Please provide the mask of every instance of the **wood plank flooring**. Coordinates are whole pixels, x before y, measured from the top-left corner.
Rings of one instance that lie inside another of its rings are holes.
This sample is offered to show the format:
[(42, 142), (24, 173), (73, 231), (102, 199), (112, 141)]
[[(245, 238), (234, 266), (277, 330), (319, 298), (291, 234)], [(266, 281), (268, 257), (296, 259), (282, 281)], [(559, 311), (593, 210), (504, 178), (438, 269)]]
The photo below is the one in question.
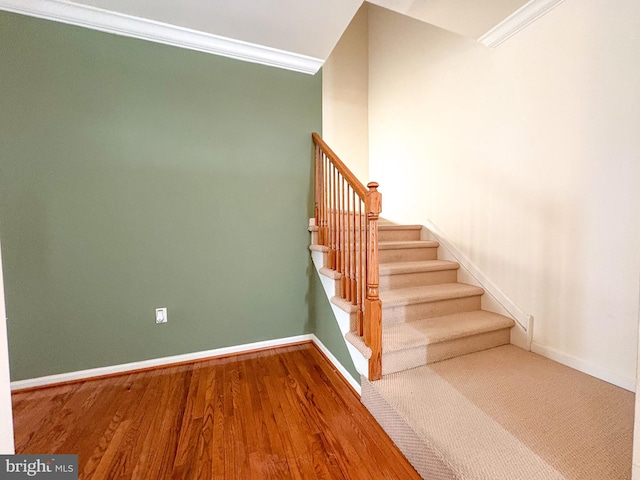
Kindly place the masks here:
[(419, 476), (360, 402), (358, 397), (312, 343), (298, 345), (58, 386), (13, 393), (16, 453), (78, 453), (80, 479), (279, 479), (419, 479)]

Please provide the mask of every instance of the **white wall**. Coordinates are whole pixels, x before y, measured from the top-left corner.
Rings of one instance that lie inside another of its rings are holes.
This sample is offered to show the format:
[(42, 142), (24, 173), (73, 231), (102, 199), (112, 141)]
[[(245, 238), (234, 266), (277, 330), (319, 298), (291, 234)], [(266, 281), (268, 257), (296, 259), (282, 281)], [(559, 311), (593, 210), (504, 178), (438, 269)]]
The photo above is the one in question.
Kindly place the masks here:
[(5, 308), (1, 256), (0, 251), (0, 454), (14, 454), (13, 424), (10, 385), (8, 347), (6, 325), (6, 313)]
[(323, 138), (330, 147), (351, 170), (364, 185), (368, 182), (368, 36), (367, 5), (365, 2), (353, 19), (322, 68), (323, 82)]
[(640, 19), (640, 1), (568, 0), (493, 51), (476, 42), (374, 6), (369, 7), (369, 144), (371, 178), (379, 181), (383, 199), (383, 216), (398, 221), (422, 223), (429, 218), (503, 291), (535, 319), (534, 348), (540, 352), (631, 390), (635, 386), (640, 258)]

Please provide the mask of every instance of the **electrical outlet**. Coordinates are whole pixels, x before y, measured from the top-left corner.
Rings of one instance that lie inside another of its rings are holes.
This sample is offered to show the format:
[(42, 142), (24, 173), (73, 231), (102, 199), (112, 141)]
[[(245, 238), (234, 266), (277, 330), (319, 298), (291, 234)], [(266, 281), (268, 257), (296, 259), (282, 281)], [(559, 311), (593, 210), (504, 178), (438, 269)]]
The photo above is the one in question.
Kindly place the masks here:
[(155, 313), (156, 323), (158, 324), (163, 323), (167, 323), (168, 319), (167, 314), (167, 309), (168, 308), (165, 307), (161, 308), (156, 308)]

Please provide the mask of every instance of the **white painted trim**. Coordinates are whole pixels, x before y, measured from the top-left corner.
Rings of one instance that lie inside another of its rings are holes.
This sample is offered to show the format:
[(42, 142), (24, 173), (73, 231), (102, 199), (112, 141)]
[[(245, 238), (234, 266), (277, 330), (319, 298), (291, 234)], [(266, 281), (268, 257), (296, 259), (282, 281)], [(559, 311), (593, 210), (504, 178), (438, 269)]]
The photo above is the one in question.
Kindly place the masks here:
[(531, 0), (515, 12), (479, 38), (478, 41), (487, 47), (494, 48), (498, 46), (559, 5), (564, 0)]
[(291, 70), (308, 74), (315, 74), (323, 64), (323, 60), (316, 58), (194, 30), (151, 20), (61, 0), (0, 0), (0, 9), (35, 17), (41, 18), (115, 34), (227, 57), (243, 61)]
[(320, 270), (323, 266), (323, 260), (324, 256), (322, 252), (312, 251), (312, 257), (314, 265), (319, 276), (324, 290), (331, 307), (335, 319), (342, 334), (347, 348), (357, 372), (368, 378), (368, 361), (356, 347), (345, 339), (344, 337), (350, 330), (351, 325), (350, 314), (346, 312), (329, 300), (338, 294), (335, 289), (336, 285), (336, 281), (321, 273)]
[(355, 389), (358, 394), (361, 394), (361, 386), (351, 374), (340, 362), (322, 342), (314, 335), (316, 334), (311, 334), (313, 341), (318, 347), (327, 357), (340, 374), (344, 377), (347, 382)]
[(572, 368), (627, 390), (634, 392), (636, 383), (634, 378), (624, 376), (590, 363), (585, 360), (557, 350), (551, 347), (540, 344), (536, 342), (532, 342), (531, 351)]
[(4, 285), (2, 267), (1, 251), (0, 254), (0, 454), (15, 454), (13, 421), (11, 395), (10, 382), (10, 375), (7, 332), (6, 323), (6, 314), (4, 294)]
[(164, 366), (226, 355), (235, 354), (256, 350), (282, 346), (308, 341), (314, 341), (314, 335), (310, 334), (301, 335), (257, 342), (215, 349), (135, 362), (53, 375), (11, 382), (11, 389), (16, 390), (37, 387), (107, 375), (123, 373), (136, 370), (154, 367)]
[(11, 390), (15, 391), (21, 389), (46, 386), (72, 381), (94, 378), (106, 375), (117, 374), (148, 368), (158, 367), (234, 354), (238, 354), (262, 349), (279, 347), (308, 341), (312, 341), (327, 357), (336, 369), (355, 390), (360, 394), (361, 388), (359, 384), (349, 372), (320, 340), (313, 334), (305, 334), (296, 336), (257, 342), (246, 344), (160, 358), (111, 366), (53, 375), (11, 382)]
[(461, 266), (464, 269), (472, 276), (485, 291), (489, 295), (495, 299), (509, 314), (527, 334), (527, 340), (528, 344), (525, 348), (529, 349), (532, 341), (533, 320), (533, 316), (528, 314), (517, 305), (474, 265), (471, 260), (456, 247), (432, 221), (427, 220), (425, 226), (442, 247), (446, 249)]

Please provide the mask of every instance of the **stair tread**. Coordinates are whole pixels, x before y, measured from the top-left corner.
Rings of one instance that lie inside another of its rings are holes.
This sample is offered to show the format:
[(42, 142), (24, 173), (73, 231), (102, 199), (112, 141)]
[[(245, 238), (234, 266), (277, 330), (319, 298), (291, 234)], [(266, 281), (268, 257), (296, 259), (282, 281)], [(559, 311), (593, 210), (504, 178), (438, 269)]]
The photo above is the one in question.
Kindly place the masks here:
[(480, 287), (462, 283), (446, 283), (442, 284), (395, 289), (381, 292), (380, 297), (384, 308), (420, 303), (430, 302), (474, 296), (483, 294), (484, 290)]
[(357, 312), (357, 306), (350, 302), (345, 299), (341, 298), (340, 296), (336, 295), (331, 298), (330, 301), (333, 304), (337, 306), (347, 313), (351, 314)]
[(401, 225), (392, 224), (388, 224), (384, 223), (386, 224), (379, 224), (378, 227), (379, 230), (391, 231), (398, 230), (420, 230), (422, 229), (422, 225), (413, 224)]
[(397, 324), (389, 326), (383, 326), (382, 338), (383, 346), (383, 352), (392, 352), (404, 349), (427, 345), (512, 327), (516, 324), (512, 319), (495, 313), (481, 310), (454, 314)]
[(381, 264), (379, 268), (380, 272), (380, 275), (387, 275), (436, 271), (459, 269), (460, 265), (456, 262), (441, 260), (426, 260), (424, 261), (420, 261), (400, 262)]
[(431, 248), (438, 247), (439, 243), (435, 241), (423, 240), (414, 240), (410, 241), (389, 241), (379, 242), (378, 246), (379, 250), (399, 249), (418, 248)]

